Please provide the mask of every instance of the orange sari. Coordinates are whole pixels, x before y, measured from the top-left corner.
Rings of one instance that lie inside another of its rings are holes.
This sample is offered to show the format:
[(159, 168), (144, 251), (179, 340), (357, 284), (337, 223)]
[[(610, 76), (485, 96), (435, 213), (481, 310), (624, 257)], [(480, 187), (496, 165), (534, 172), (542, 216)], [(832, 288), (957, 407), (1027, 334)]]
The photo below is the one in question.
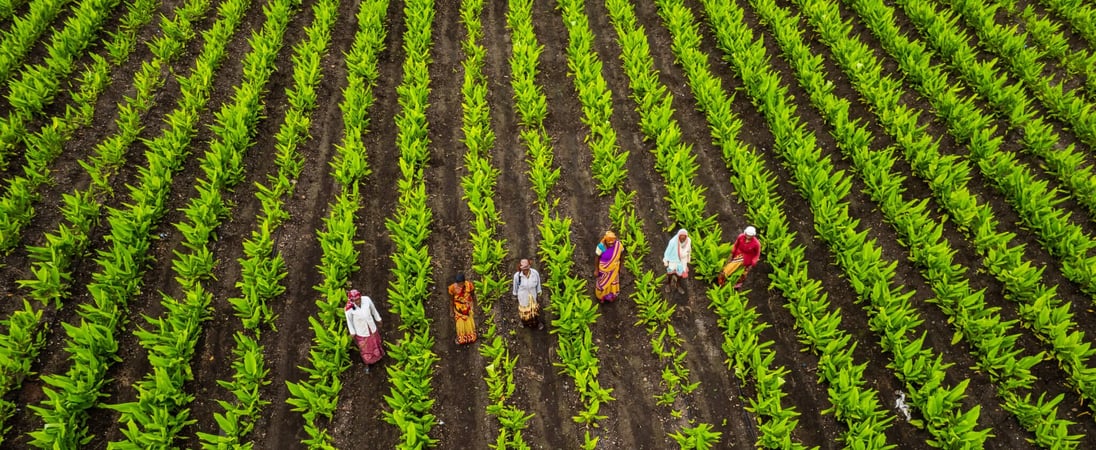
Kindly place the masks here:
[(473, 295), (474, 287), (473, 283), (469, 281), (464, 282), (451, 284), (448, 289), (451, 298), (454, 317), (456, 324), (456, 342), (459, 344), (465, 344), (475, 342), (477, 338), (475, 328), (473, 303), (474, 299)]

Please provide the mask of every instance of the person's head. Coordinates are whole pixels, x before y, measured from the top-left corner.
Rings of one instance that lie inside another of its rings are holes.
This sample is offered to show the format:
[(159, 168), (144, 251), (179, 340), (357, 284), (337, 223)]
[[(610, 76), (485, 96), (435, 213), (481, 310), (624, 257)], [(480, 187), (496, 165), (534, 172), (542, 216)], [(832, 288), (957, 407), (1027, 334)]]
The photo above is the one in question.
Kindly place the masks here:
[(687, 230), (681, 228), (678, 232), (677, 236), (679, 241), (681, 242), (685, 242), (688, 238), (688, 234)]
[(610, 245), (616, 242), (617, 238), (616, 234), (612, 231), (606, 231), (603, 237), (602, 242), (608, 245)]
[(465, 277), (463, 273), (457, 273), (454, 278), (455, 283), (462, 283), (465, 281)]
[(360, 302), (361, 297), (361, 293), (358, 290), (354, 289), (349, 290), (347, 293), (348, 300), (356, 304)]
[(743, 233), (747, 238), (747, 240), (755, 239), (756, 235), (756, 228), (752, 226), (747, 226), (744, 231)]
[(527, 274), (530, 268), (531, 268), (531, 264), (529, 259), (521, 259), (519, 262), (519, 270), (522, 272)]

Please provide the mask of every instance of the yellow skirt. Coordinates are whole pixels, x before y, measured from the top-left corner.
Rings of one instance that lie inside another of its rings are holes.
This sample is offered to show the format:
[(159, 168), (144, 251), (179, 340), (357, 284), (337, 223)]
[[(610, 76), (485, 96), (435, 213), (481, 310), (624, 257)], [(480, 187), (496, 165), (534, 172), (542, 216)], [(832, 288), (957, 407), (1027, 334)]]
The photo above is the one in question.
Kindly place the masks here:
[(475, 342), (477, 338), (474, 319), (472, 314), (465, 316), (458, 314), (456, 321), (456, 342), (459, 344), (465, 344)]
[(535, 297), (531, 296), (530, 295), (528, 307), (523, 307), (519, 305), (519, 316), (522, 321), (528, 321), (533, 320), (537, 318), (539, 314), (539, 305), (537, 302)]

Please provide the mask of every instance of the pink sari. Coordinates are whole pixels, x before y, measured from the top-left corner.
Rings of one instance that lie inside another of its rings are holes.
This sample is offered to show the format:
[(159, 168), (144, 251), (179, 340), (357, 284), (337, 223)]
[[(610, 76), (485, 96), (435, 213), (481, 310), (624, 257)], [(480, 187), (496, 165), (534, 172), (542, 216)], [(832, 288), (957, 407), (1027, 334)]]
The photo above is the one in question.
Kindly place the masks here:
[(380, 360), (383, 356), (384, 352), (380, 335), (378, 330), (367, 337), (355, 335), (354, 338), (360, 351), (361, 359), (367, 364), (373, 364)]

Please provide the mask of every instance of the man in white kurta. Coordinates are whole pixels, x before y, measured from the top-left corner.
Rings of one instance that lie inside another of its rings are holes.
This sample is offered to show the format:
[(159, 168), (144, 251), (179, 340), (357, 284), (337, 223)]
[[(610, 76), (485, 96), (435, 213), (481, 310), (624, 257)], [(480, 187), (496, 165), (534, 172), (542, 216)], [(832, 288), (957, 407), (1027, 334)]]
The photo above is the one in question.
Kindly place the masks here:
[(527, 259), (522, 259), (519, 264), (519, 271), (514, 274), (512, 292), (519, 304), (519, 315), (525, 326), (532, 328), (542, 329), (544, 325), (539, 318), (539, 304), (536, 297), (541, 293), (541, 281), (539, 273), (531, 267), (531, 262)]

